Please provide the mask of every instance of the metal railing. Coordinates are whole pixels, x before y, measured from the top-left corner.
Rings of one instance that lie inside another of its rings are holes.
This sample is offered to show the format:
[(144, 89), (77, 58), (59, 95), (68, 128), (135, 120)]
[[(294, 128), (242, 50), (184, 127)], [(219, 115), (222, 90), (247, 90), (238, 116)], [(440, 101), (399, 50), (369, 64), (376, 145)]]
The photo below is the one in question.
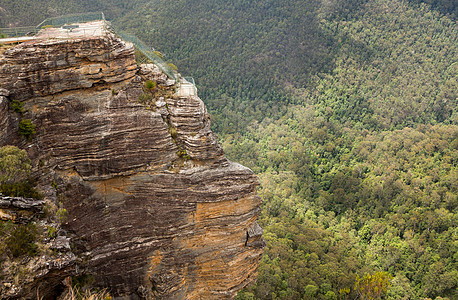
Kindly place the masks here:
[(72, 14), (58, 17), (48, 18), (36, 26), (21, 27), (5, 28), (0, 28), (0, 38), (9, 38), (20, 37), (33, 36), (37, 35), (40, 30), (47, 27), (59, 27), (66, 24), (78, 23), (82, 23), (94, 21), (106, 21), (105, 16), (103, 12), (93, 12), (87, 13)]
[(35, 27), (39, 28), (37, 29), (41, 29), (46, 26), (59, 27), (66, 24), (78, 23), (82, 23), (94, 21), (106, 21), (105, 16), (103, 12), (91, 12), (89, 13), (70, 14), (58, 17), (48, 18)]
[(5, 28), (0, 28), (0, 38), (19, 37), (29, 36), (33, 36), (37, 34), (39, 30), (39, 29), (34, 26), (32, 27), (28, 26), (30, 27), (25, 27)]
[(197, 90), (193, 77), (181, 77), (177, 84), (176, 95), (186, 97), (191, 96), (196, 96), (197, 94)]
[(157, 66), (170, 78), (176, 80), (178, 79), (177, 74), (163, 59), (156, 54), (154, 48), (148, 46), (134, 35), (115, 28), (112, 25), (113, 32), (123, 39), (124, 41), (131, 42), (138, 51), (139, 51), (146, 57), (147, 61), (142, 62), (147, 64), (148, 60)]

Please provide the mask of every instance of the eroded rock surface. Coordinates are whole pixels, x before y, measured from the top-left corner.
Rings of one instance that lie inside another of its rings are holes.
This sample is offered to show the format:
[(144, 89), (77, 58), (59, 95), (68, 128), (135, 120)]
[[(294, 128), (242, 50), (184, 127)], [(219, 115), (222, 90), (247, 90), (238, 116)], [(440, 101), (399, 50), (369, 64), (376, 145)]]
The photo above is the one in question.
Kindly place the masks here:
[[(2, 130), (1, 145), (13, 143), (27, 150), (35, 165), (34, 171), (42, 185), (53, 183), (68, 214), (66, 221), (62, 226), (73, 236), (69, 243), (80, 262), (74, 272), (94, 275), (97, 286), (108, 289), (119, 299), (153, 298), (174, 299), (221, 299), (234, 297), (237, 291), (255, 279), (264, 243), (261, 237), (262, 230), (256, 222), (260, 209), (261, 200), (256, 193), (258, 180), (251, 170), (236, 163), (228, 161), (210, 128), (209, 116), (202, 101), (197, 96), (179, 97), (175, 94), (176, 86), (154, 65), (136, 67), (133, 46), (108, 33), (102, 37), (68, 40), (48, 40), (25, 43), (7, 50), (0, 58), (0, 86), (10, 92), (8, 96), (0, 96), (0, 121)], [(6, 106), (5, 101), (21, 100), (26, 108), (24, 115), (36, 124), (36, 133), (30, 141), (19, 138), (12, 125), (21, 117)], [(159, 85), (153, 90), (145, 89), (145, 80), (154, 80)]]
[[(30, 239), (29, 235), (19, 235), (17, 229), (21, 228), (33, 232), (36, 255), (13, 257), (4, 260), (4, 249), (0, 249), (0, 276), (0, 299), (38, 299), (37, 295), (51, 299), (58, 295), (57, 286), (67, 277), (75, 273), (77, 258), (70, 248), (69, 239), (65, 236), (66, 232), (58, 229), (61, 225), (46, 217), (44, 210), (46, 201), (19, 197), (8, 197), (0, 194), (0, 220), (8, 221), (7, 226), (1, 227), (0, 244), (8, 246), (21, 247), (27, 247), (27, 243), (23, 240), (16, 242), (23, 242), (22, 245), (8, 243), (5, 239), (11, 238), (12, 234), (17, 239)], [(33, 231), (26, 224), (33, 225)], [(51, 227), (54, 231), (50, 236)]]

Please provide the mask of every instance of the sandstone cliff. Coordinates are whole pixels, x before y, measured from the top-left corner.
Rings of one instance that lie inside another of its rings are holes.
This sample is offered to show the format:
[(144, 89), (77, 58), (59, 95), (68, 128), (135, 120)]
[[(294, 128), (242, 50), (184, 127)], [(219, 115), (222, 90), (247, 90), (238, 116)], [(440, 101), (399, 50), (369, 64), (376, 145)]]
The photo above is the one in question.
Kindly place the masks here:
[[(107, 31), (98, 36), (67, 39), (43, 39), (25, 43), (0, 51), (0, 88), (7, 90), (0, 94), (0, 145), (13, 144), (27, 150), (34, 164), (34, 173), (42, 189), (55, 189), (54, 196), (46, 195), (44, 201), (61, 202), (68, 214), (62, 227), (71, 239), (72, 251), (77, 258), (70, 275), (89, 274), (94, 277), (96, 286), (109, 289), (112, 295), (120, 299), (153, 298), (174, 299), (221, 299), (234, 297), (237, 291), (255, 279), (264, 243), (261, 237), (262, 230), (256, 222), (261, 201), (256, 192), (257, 178), (249, 169), (227, 160), (210, 127), (210, 120), (204, 104), (197, 96), (177, 96), (175, 81), (169, 79), (154, 65), (137, 66), (133, 47)], [(36, 126), (36, 133), (29, 140), (20, 136), (17, 129), (20, 118), (31, 119)], [(34, 298), (40, 286), (58, 283), (41, 281), (10, 297)], [(15, 100), (23, 102), (25, 110), (23, 117), (7, 105)], [(148, 90), (144, 83), (149, 80), (158, 85)], [(11, 285), (3, 284), (1, 288), (6, 292)]]

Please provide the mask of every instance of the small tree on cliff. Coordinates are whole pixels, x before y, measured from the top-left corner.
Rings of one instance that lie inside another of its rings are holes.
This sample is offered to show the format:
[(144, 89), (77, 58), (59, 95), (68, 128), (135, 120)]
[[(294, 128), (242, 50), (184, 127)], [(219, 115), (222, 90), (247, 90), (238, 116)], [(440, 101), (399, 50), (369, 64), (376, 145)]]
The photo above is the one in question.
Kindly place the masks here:
[(0, 193), (6, 196), (17, 196), (33, 198), (40, 198), (41, 196), (34, 188), (33, 180), (29, 178), (31, 171), (31, 162), (26, 152), (14, 146), (5, 146), (0, 149)]
[(30, 175), (31, 167), (31, 162), (28, 156), (26, 151), (20, 149), (14, 146), (5, 146), (0, 148), (0, 185), (19, 182), (25, 180)]
[(30, 119), (22, 119), (19, 124), (19, 134), (30, 140), (32, 136), (36, 133), (35, 128), (36, 128), (36, 124), (35, 126)]

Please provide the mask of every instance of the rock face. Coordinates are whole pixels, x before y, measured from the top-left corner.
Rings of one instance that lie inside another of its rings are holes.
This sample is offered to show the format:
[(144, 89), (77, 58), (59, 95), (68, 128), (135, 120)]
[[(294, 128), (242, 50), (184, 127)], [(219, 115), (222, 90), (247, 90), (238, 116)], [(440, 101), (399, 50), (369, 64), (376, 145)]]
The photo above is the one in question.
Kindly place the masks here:
[[(36, 239), (35, 243), (40, 245), (40, 254), (24, 258), (5, 260), (2, 259), (0, 266), (1, 281), (0, 288), (0, 299), (36, 299), (38, 295), (52, 297), (56, 296), (56, 286), (59, 286), (65, 278), (75, 273), (75, 268), (77, 260), (75, 254), (70, 251), (69, 239), (65, 236), (65, 232), (57, 229), (59, 225), (51, 221), (43, 218), (45, 201), (18, 197), (6, 197), (0, 194), (0, 219), (10, 221), (8, 228), (13, 224), (30, 225), (32, 221), (39, 225), (33, 228), (53, 228), (56, 229), (56, 236), (50, 237), (35, 231)], [(1, 230), (5, 236), (0, 236), (0, 241), (11, 234), (11, 230)], [(24, 242), (21, 247), (26, 245)]]
[[(22, 44), (6, 50), (0, 57), (0, 87), (8, 91), (0, 94), (0, 145), (15, 144), (27, 150), (35, 165), (34, 172), (43, 186), (53, 183), (68, 214), (64, 227), (72, 237), (70, 244), (79, 261), (73, 274), (91, 274), (97, 286), (108, 289), (116, 299), (216, 299), (233, 298), (237, 291), (255, 279), (264, 243), (261, 237), (262, 230), (256, 222), (260, 209), (261, 199), (256, 195), (257, 177), (247, 168), (227, 160), (210, 127), (209, 116), (202, 101), (197, 96), (177, 97), (175, 91), (176, 85), (154, 65), (136, 66), (133, 45), (127, 44), (110, 33), (101, 36), (68, 40), (40, 40)], [(31, 119), (36, 126), (36, 134), (28, 141), (17, 134), (17, 124), (21, 116), (8, 108), (7, 101), (22, 100), (25, 108), (24, 118)], [(145, 86), (145, 80), (157, 81), (157, 87), (149, 90)]]

